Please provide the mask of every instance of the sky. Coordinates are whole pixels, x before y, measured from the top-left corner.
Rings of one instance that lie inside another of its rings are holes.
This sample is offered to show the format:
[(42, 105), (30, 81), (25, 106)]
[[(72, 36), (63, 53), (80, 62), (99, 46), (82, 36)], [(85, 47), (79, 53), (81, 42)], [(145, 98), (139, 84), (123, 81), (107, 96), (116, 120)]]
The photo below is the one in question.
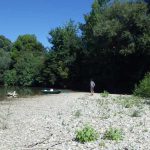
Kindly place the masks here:
[(5, 37), (9, 39), (13, 42), (16, 40), (19, 35), (28, 34), (35, 34), (37, 38), (45, 47), (49, 47), (50, 45), (47, 39), (48, 38), (48, 34), (50, 30), (60, 26), (64, 25), (71, 19), (75, 21), (75, 23), (82, 22), (84, 22), (84, 18), (83, 15), (89, 13), (91, 9), (91, 6), (93, 2), (93, 0), (0, 0), (0, 35), (4, 35)]

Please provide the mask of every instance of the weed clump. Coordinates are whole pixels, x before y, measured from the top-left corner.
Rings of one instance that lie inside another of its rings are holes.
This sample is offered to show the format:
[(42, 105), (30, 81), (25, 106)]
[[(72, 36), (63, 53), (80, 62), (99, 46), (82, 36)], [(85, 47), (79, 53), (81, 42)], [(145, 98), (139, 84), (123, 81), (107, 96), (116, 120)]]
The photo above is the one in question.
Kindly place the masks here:
[(95, 129), (90, 126), (86, 125), (83, 129), (77, 131), (76, 134), (76, 141), (83, 143), (97, 140), (98, 138), (98, 134), (95, 130)]

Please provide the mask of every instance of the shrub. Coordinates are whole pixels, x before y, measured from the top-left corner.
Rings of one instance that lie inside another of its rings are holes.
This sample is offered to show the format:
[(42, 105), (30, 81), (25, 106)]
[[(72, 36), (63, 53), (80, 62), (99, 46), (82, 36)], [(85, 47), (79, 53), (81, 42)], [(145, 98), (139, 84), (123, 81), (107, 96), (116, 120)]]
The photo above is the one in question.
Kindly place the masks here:
[(139, 110), (135, 110), (132, 114), (131, 116), (134, 117), (141, 117), (141, 112)]
[(87, 126), (87, 125), (82, 129), (77, 131), (76, 136), (76, 141), (78, 141), (82, 143), (86, 142), (93, 141), (97, 140), (98, 136), (98, 134), (91, 126)]
[(106, 131), (103, 138), (106, 139), (110, 140), (114, 140), (119, 141), (117, 140), (122, 140), (122, 134), (121, 130), (114, 128), (115, 129), (111, 128), (110, 129)]
[(146, 74), (143, 80), (141, 80), (138, 86), (136, 84), (135, 88), (134, 93), (133, 91), (134, 95), (142, 97), (150, 97), (150, 73), (149, 73), (147, 74)]
[(99, 94), (103, 97), (108, 97), (109, 94), (110, 93), (104, 90), (103, 93), (101, 93)]
[(141, 100), (137, 97), (132, 96), (130, 97), (125, 97), (120, 101), (121, 105), (125, 107), (126, 108), (130, 108), (134, 106), (139, 106), (141, 104)]
[(6, 85), (13, 85), (14, 86), (17, 82), (18, 79), (17, 78), (16, 70), (12, 69), (14, 70), (9, 70), (5, 72), (4, 77), (5, 86)]

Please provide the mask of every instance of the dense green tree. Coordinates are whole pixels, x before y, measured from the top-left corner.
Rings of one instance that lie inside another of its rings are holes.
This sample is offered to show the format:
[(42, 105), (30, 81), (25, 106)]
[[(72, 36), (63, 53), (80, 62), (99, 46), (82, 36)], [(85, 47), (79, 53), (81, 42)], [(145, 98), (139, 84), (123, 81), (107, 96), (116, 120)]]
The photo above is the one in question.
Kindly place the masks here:
[[(125, 92), (130, 91), (134, 88), (134, 84), (143, 78), (144, 74), (150, 70), (150, 15), (149, 11), (150, 9), (149, 5), (141, 0), (123, 2), (104, 0), (94, 0), (91, 11), (83, 17), (85, 18), (85, 23), (79, 25), (79, 27), (71, 20), (64, 26), (55, 28), (49, 32), (49, 41), (52, 45), (51, 50), (46, 51), (42, 44), (38, 41), (34, 35), (27, 35), (19, 36), (12, 46), (10, 41), (2, 36), (0, 36), (0, 63), (0, 70), (1, 74), (5, 70), (3, 74), (6, 83), (12, 85), (30, 86), (37, 85), (41, 85), (82, 89), (89, 89), (89, 81), (92, 77), (96, 83), (97, 92), (103, 89), (115, 92), (119, 91), (123, 91)], [(0, 78), (2, 84), (2, 75)], [(10, 55), (13, 61), (11, 62)]]
[[(13, 85), (26, 86), (33, 86), (39, 84), (40, 80), (40, 71), (42, 67), (45, 57), (45, 49), (41, 43), (37, 41), (36, 37), (33, 35), (21, 35), (23, 36), (19, 36), (17, 40), (15, 41), (11, 50), (11, 56), (13, 60), (13, 63), (11, 67), (11, 70), (7, 71), (5, 75), (5, 83), (9, 85)], [(15, 82), (13, 81), (16, 80)], [(16, 78), (15, 76), (16, 74)], [(8, 80), (7, 78), (8, 76)]]
[(7, 85), (12, 86), (18, 85), (17, 84), (17, 79), (18, 81), (17, 77), (16, 70), (14, 69), (10, 70), (6, 70), (4, 73), (4, 78), (5, 86), (9, 86)]
[(25, 35), (20, 35), (17, 39), (13, 45), (13, 47), (12, 51), (14, 50), (21, 51), (36, 52), (36, 53), (39, 52), (43, 52), (44, 50), (44, 48), (42, 44), (38, 41), (37, 40), (36, 36), (34, 35), (27, 34)]
[(81, 44), (80, 38), (78, 36), (78, 28), (74, 23), (73, 21), (69, 21), (65, 26), (56, 28), (56, 29), (50, 31), (50, 36), (49, 41), (50, 41), (52, 45), (52, 49), (49, 53), (45, 62), (45, 67), (42, 72), (44, 78), (42, 79), (45, 79), (45, 84), (59, 86), (63, 87), (66, 86), (67, 83), (68, 85), (72, 74), (70, 71), (72, 70), (69, 68), (73, 67), (74, 62), (76, 59), (77, 52), (80, 48)]
[(3, 49), (5, 51), (10, 51), (10, 50), (12, 46), (12, 45), (11, 41), (4, 36), (2, 35), (0, 35), (0, 49)]
[(11, 51), (11, 56), (14, 62), (15, 63), (20, 56), (21, 58), (22, 53), (25, 52), (32, 53), (36, 56), (43, 55), (44, 52), (45, 54), (45, 49), (43, 45), (38, 41), (37, 40), (35, 35), (25, 34), (27, 35), (20, 35), (14, 43)]
[(4, 72), (8, 69), (9, 69), (10, 64), (11, 62), (11, 58), (9, 52), (6, 51), (2, 49), (0, 49), (0, 84), (3, 84), (4, 82)]
[(57, 52), (50, 52), (47, 56), (44, 64), (44, 68), (43, 68), (41, 73), (42, 75), (42, 83), (43, 81), (44, 85), (49, 86), (57, 86), (61, 87), (65, 86), (65, 81), (68, 77), (68, 71), (69, 71), (67, 67), (63, 61), (64, 60), (59, 59), (59, 55), (58, 57)]
[(91, 12), (88, 16), (85, 17), (85, 24), (82, 25), (81, 28), (83, 32), (83, 38), (86, 44), (87, 56), (85, 59), (83, 74), (86, 72), (85, 80), (91, 77), (93, 77), (99, 85), (96, 87), (101, 88), (105, 88), (110, 90), (114, 90), (116, 88), (124, 90), (130, 89), (134, 87), (134, 83), (138, 81), (142, 78), (145, 72), (149, 70), (150, 63), (149, 59), (150, 29), (150, 17), (148, 13), (147, 5), (143, 3), (115, 3), (112, 5), (101, 9), (101, 6), (95, 2)]
[(0, 84), (3, 84), (4, 80), (4, 73), (8, 68), (9, 70), (9, 68), (11, 61), (10, 54), (9, 52), (11, 48), (12, 44), (10, 40), (5, 37), (1, 35), (0, 36)]
[(42, 61), (40, 58), (41, 57), (36, 57), (30, 52), (31, 53), (24, 52), (22, 56), (18, 59), (16, 64), (14, 66), (15, 71), (16, 69), (17, 75), (17, 85), (29, 86), (34, 85), (37, 81), (37, 79), (36, 79), (39, 75), (40, 70)]

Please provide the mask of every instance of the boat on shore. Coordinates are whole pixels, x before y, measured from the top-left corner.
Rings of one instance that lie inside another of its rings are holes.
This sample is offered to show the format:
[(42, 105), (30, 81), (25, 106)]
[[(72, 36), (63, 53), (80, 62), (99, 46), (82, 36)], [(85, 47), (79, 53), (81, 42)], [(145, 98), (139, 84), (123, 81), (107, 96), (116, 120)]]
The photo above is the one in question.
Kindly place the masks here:
[(46, 90), (41, 90), (42, 93), (47, 94), (58, 94), (62, 92), (59, 90), (51, 90), (53, 89), (48, 90), (44, 89)]

